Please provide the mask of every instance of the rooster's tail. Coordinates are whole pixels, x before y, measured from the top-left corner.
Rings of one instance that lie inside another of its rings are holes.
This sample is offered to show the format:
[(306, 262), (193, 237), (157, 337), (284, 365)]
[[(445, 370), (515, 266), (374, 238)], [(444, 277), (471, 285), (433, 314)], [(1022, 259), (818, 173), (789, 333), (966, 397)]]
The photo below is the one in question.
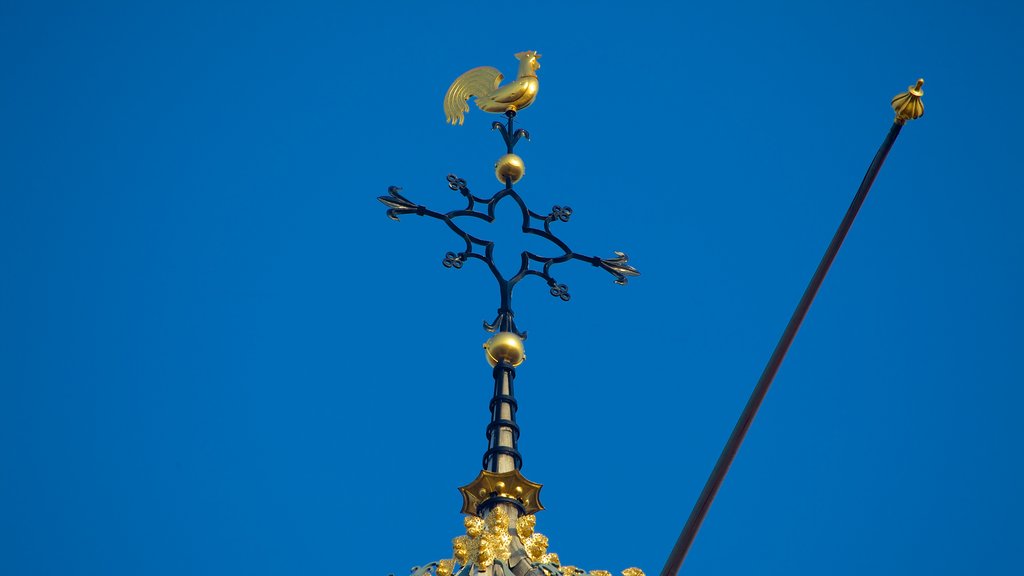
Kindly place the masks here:
[(483, 97), (493, 92), (503, 79), (503, 75), (496, 68), (485, 66), (472, 69), (459, 76), (448, 89), (444, 99), (444, 109), (448, 123), (462, 125), (464, 121), (464, 114), (469, 111), (467, 102), (470, 97)]

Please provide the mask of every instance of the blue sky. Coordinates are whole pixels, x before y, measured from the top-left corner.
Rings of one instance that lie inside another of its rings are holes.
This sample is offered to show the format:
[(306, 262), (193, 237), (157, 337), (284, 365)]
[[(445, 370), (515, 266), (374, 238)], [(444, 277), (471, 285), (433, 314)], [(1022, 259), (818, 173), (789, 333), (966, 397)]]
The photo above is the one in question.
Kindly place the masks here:
[[(577, 251), (600, 255), (623, 249), (644, 275), (622, 288), (588, 265), (564, 265), (559, 278), (573, 288), (570, 304), (551, 299), (542, 283), (523, 283), (516, 292), (517, 322), (531, 333), (517, 383), (525, 475), (546, 485), (538, 527), (567, 564), (616, 572), (633, 565), (657, 574), (745, 400), (891, 121), (889, 98), (924, 76), (926, 116), (906, 126), (828, 278), (683, 568), (682, 574), (1006, 574), (1020, 565), (1021, 524), (1024, 283), (1021, 180), (1023, 13), (1011, 3), (409, 3), (55, 3), (7, 1), (0, 8), (0, 493), (0, 574), (359, 574), (383, 576), (450, 555), (450, 539), (462, 532), (457, 487), (477, 475), (491, 386), (479, 322), (493, 318), (498, 291), (481, 265), (446, 271), (439, 260), (458, 244), (438, 222), (410, 217), (391, 223), (375, 197), (400, 184), (409, 198), (443, 210), (458, 204), (443, 179), (455, 171), (479, 194), (498, 190), (490, 168), (503, 148), (486, 115), (474, 109), (463, 127), (445, 126), (440, 98), (458, 73), (485, 64), (513, 74), (518, 50), (541, 51), (540, 97), (520, 118), (534, 139), (519, 146), (528, 174), (516, 188), (536, 210), (567, 203), (576, 211), (561, 234)], [(524, 246), (505, 210), (490, 233), (512, 257)]]

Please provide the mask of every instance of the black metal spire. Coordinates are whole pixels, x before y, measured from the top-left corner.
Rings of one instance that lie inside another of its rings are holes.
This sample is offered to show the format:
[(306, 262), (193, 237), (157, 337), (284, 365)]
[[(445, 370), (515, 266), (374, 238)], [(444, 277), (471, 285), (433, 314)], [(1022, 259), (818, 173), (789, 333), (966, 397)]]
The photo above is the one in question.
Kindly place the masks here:
[[(500, 133), (507, 152), (495, 162), (495, 175), (503, 187), (489, 198), (472, 194), (465, 180), (451, 173), (447, 177), (448, 187), (462, 196), (466, 207), (441, 213), (410, 201), (394, 185), (379, 200), (388, 207), (387, 215), (394, 220), (407, 213), (443, 221), (462, 241), (462, 250), (446, 252), (441, 264), (447, 269), (461, 269), (471, 258), (483, 262), (498, 283), (500, 300), (496, 320), (484, 323), (484, 329), (495, 334), (484, 345), (494, 381), (493, 393), (489, 404), (490, 420), (486, 427), (487, 447), (482, 458), (482, 469), (471, 483), (458, 488), (463, 498), (465, 535), (452, 540), (452, 557), (413, 568), (412, 576), (470, 576), (477, 573), (493, 576), (578, 576), (586, 571), (561, 564), (557, 554), (547, 552), (549, 538), (534, 531), (535, 513), (543, 509), (539, 497), (542, 486), (525, 478), (521, 473), (522, 457), (518, 449), (519, 427), (516, 421), (518, 406), (514, 392), (516, 369), (525, 358), (524, 333), (516, 326), (511, 294), (519, 281), (529, 276), (537, 276), (546, 282), (550, 295), (564, 301), (570, 300), (569, 288), (554, 278), (553, 267), (571, 260), (580, 260), (611, 273), (617, 284), (625, 284), (629, 276), (640, 275), (622, 251), (607, 259), (574, 253), (552, 230), (552, 224), (569, 222), (573, 209), (556, 205), (547, 214), (531, 211), (513, 187), (525, 174), (525, 163), (513, 151), (520, 139), (530, 134), (514, 126), (517, 110), (532, 104), (537, 92), (536, 60), (540, 55), (532, 50), (515, 55), (522, 63), (517, 80), (499, 88), (501, 73), (492, 67), (477, 67), (456, 78), (445, 98), (445, 111), (450, 123), (462, 124), (467, 100), (472, 97), (483, 111), (504, 114), (504, 121), (492, 122), (492, 129)], [(553, 245), (542, 254), (521, 251), (519, 269), (508, 278), (500, 272), (493, 259), (494, 242), (473, 236), (462, 229), (460, 218), (474, 218), (493, 223), (498, 202), (508, 199), (520, 208), (522, 233), (542, 237)], [(644, 576), (638, 568), (626, 568), (622, 576)]]
[(520, 470), (522, 466), (522, 457), (518, 450), (518, 442), (520, 430), (516, 420), (518, 405), (514, 395), (515, 368), (510, 362), (503, 360), (493, 367), (494, 391), (489, 406), (491, 418), (486, 430), (488, 447), (483, 457), (482, 469), (493, 472), (505, 472), (511, 469)]

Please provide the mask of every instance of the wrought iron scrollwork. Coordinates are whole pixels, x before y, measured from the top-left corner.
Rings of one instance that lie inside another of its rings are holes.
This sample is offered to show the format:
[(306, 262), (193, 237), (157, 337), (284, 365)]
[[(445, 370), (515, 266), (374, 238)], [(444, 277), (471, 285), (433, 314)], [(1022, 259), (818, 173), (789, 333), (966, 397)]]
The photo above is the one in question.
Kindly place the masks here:
[(568, 206), (563, 207), (555, 205), (552, 209), (551, 213), (546, 220), (551, 223), (556, 219), (564, 223), (568, 222), (572, 214), (572, 209)]
[[(555, 205), (548, 214), (540, 214), (529, 209), (523, 199), (510, 185), (488, 197), (475, 196), (464, 179), (450, 173), (447, 177), (448, 188), (466, 198), (465, 208), (443, 212), (438, 212), (410, 201), (401, 194), (401, 188), (393, 186), (388, 188), (388, 194), (377, 199), (388, 207), (387, 216), (396, 221), (400, 215), (411, 214), (442, 220), (464, 243), (464, 250), (447, 252), (442, 262), (444, 267), (459, 269), (469, 259), (479, 260), (489, 268), (499, 285), (501, 299), (497, 317), (492, 323), (484, 322), (485, 331), (512, 331), (525, 339), (527, 333), (517, 330), (511, 305), (513, 288), (523, 279), (529, 276), (537, 276), (544, 280), (549, 287), (551, 295), (565, 301), (570, 300), (568, 286), (557, 281), (552, 272), (553, 266), (574, 260), (586, 262), (611, 274), (616, 284), (625, 285), (629, 276), (639, 276), (639, 271), (628, 263), (628, 258), (623, 252), (615, 251), (613, 258), (604, 258), (576, 253), (550, 230), (553, 222), (568, 223), (573, 213), (572, 207)], [(500, 272), (493, 259), (494, 242), (471, 235), (457, 224), (459, 218), (476, 218), (489, 223), (494, 221), (497, 204), (506, 199), (514, 202), (520, 209), (522, 216), (522, 232), (544, 238), (553, 244), (556, 250), (553, 256), (542, 255), (527, 251), (522, 251), (520, 267), (515, 274), (507, 278)], [(492, 128), (499, 131), (510, 155), (520, 138), (529, 139), (529, 133), (522, 128), (514, 130), (515, 112), (506, 113), (507, 123), (494, 122)]]
[(552, 296), (557, 297), (564, 301), (569, 301), (571, 297), (568, 290), (568, 286), (565, 284), (557, 284), (553, 286), (552, 285), (549, 292)]
[(510, 114), (506, 113), (508, 120), (508, 126), (499, 121), (492, 122), (492, 130), (498, 130), (506, 144), (508, 153), (512, 153), (515, 146), (521, 137), (525, 137), (528, 142), (530, 138), (529, 132), (521, 128), (513, 132), (512, 128), (515, 113)]
[(453, 268), (458, 269), (462, 268), (464, 260), (462, 254), (457, 254), (450, 251), (446, 253), (444, 258), (442, 262), (442, 265), (447, 268)]

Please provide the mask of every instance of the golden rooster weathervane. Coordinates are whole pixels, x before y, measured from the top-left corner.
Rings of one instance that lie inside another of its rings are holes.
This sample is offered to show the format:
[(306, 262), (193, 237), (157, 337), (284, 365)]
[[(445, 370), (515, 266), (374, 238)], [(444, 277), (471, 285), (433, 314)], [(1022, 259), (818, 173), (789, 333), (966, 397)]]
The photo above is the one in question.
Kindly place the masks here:
[(524, 109), (534, 102), (539, 88), (539, 81), (535, 71), (541, 67), (537, 60), (542, 56), (535, 51), (525, 51), (514, 55), (520, 62), (516, 80), (501, 87), (498, 86), (505, 76), (494, 67), (484, 66), (472, 69), (459, 76), (448, 89), (444, 101), (444, 108), (448, 123), (462, 125), (464, 121), (464, 114), (469, 111), (468, 101), (469, 97), (476, 97), (475, 103), (483, 111), (493, 113), (502, 113)]

